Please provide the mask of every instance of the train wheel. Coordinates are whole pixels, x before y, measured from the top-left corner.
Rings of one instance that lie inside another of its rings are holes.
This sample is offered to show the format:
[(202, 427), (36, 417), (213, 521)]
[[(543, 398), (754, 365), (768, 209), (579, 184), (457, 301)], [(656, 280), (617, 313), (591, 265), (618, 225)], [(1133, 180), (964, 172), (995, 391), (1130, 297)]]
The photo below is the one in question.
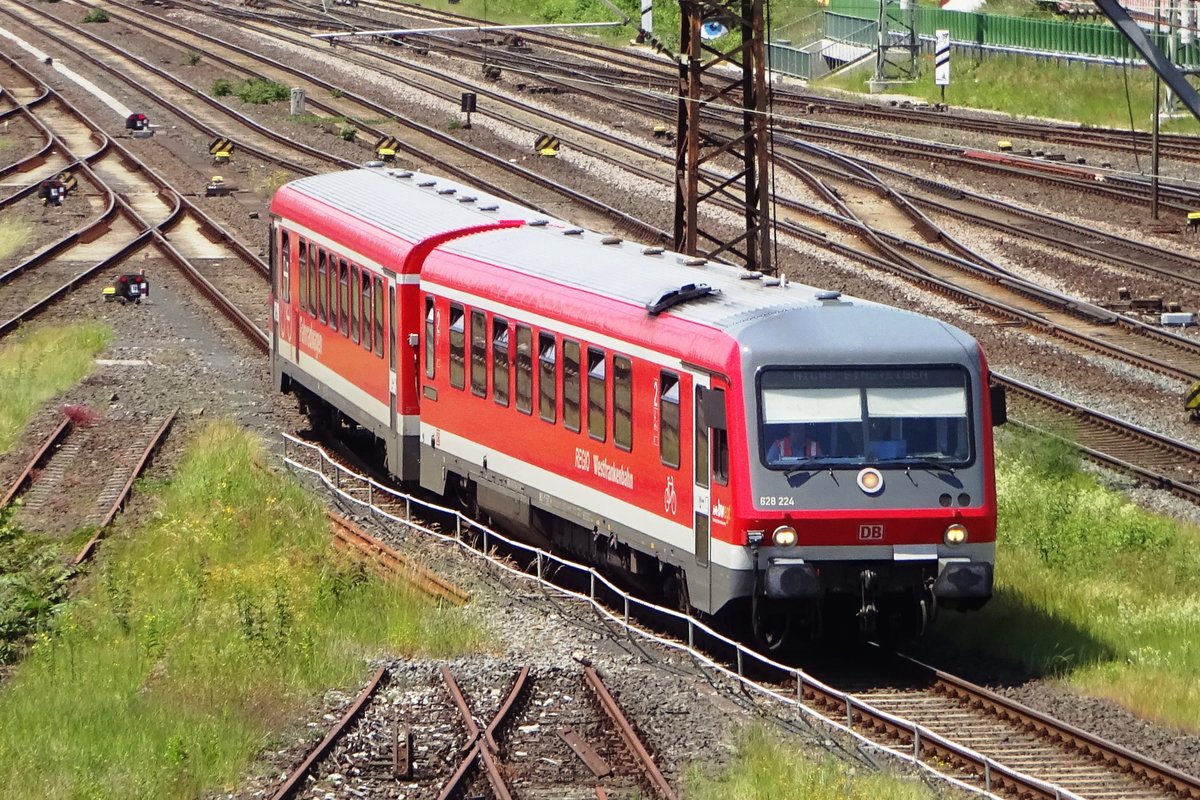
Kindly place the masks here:
[(752, 627), (755, 643), (763, 652), (776, 652), (785, 648), (791, 639), (794, 622), (794, 613), (791, 609), (760, 599), (754, 605), (752, 613)]

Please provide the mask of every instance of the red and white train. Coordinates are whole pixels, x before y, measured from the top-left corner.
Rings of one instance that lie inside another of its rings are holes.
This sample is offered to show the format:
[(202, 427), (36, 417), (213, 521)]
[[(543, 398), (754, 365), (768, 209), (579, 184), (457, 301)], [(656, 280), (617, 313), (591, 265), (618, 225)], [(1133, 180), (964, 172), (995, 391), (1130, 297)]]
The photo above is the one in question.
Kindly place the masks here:
[[(984, 354), (972, 337), (936, 319), (585, 231), (439, 177), (371, 167), (298, 179), (280, 188), (272, 203), (272, 372), (279, 389), (296, 394), (312, 416), (352, 424), (374, 434), (393, 476), (448, 496), (518, 535), (598, 565), (705, 614), (726, 613), (750, 622), (761, 645), (776, 646), (802, 624), (856, 617), (867, 630), (885, 622), (921, 628), (937, 606), (976, 609), (992, 594), (996, 512), (991, 425), (1004, 422), (1003, 394), (991, 388)], [(778, 446), (803, 426), (807, 443)]]

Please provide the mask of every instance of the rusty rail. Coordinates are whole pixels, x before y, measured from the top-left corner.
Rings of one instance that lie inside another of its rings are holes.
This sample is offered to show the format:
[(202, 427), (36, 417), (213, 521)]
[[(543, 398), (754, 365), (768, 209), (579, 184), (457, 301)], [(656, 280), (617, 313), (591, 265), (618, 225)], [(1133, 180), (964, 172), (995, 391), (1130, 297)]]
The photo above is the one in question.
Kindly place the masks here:
[(527, 683), (530, 669), (528, 665), (520, 670), (505, 701), (500, 707), (485, 730), (480, 731), (467, 702), (453, 675), (447, 667), (442, 666), (442, 675), (448, 689), (465, 722), (469, 737), (467, 744), (470, 748), (455, 772), (443, 787), (437, 800), (448, 800), (464, 785), (463, 780), (477, 760), (482, 761), (485, 767), (488, 780), (498, 800), (513, 800), (496, 755), (499, 749), (493, 735), (496, 729), (504, 722)]
[(379, 687), (387, 674), (387, 667), (380, 667), (363, 691), (338, 722), (304, 760), (288, 777), (272, 797), (271, 800), (285, 800), (293, 796), (300, 787), (312, 766), (327, 754), (331, 747), (357, 717)]
[(459, 607), (470, 601), (470, 594), (428, 569), (412, 561), (350, 521), (332, 512), (326, 511), (334, 536), (334, 546), (344, 551), (348, 550), (360, 556), (376, 567), (381, 574), (401, 577), (421, 592), (437, 600), (444, 601)]
[(593, 691), (602, 709), (617, 729), (627, 747), (636, 760), (655, 794), (664, 800), (677, 800), (677, 796), (655, 763), (652, 757), (615, 699), (607, 689), (595, 669), (589, 666), (584, 669), (585, 678)]
[(73, 421), (70, 416), (64, 415), (63, 419), (56, 427), (43, 441), (36, 452), (22, 472), (14, 481), (0, 503), (0, 508), (7, 506), (23, 491), (31, 480), (33, 472), (41, 466), (47, 459), (49, 454), (69, 433), (73, 426)]
[(134, 483), (149, 462), (153, 454), (165, 439), (167, 433), (177, 417), (178, 408), (171, 412), (153, 435), (132, 469), (127, 480), (103, 518), (95, 534), (85, 545), (76, 557), (73, 563), (77, 566), (90, 559), (99, 543), (106, 533), (108, 527), (124, 505), (131, 492)]

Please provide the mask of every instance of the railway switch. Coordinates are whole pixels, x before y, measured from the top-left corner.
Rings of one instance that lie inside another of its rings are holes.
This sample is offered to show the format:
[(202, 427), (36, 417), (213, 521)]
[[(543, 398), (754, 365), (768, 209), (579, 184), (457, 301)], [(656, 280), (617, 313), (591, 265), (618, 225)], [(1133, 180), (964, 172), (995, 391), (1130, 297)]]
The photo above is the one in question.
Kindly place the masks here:
[(123, 304), (131, 302), (140, 303), (141, 299), (149, 295), (149, 283), (144, 274), (127, 274), (118, 277), (111, 286), (105, 288), (102, 293), (106, 300), (118, 300)]
[(216, 175), (211, 178), (209, 183), (205, 186), (205, 197), (219, 197), (228, 196), (233, 193), (233, 189), (225, 184), (222, 176)]
[(43, 205), (49, 205), (60, 206), (67, 193), (67, 189), (61, 180), (56, 178), (44, 181), (40, 184), (39, 191), (39, 195), (43, 201)]
[(125, 128), (130, 131), (133, 136), (140, 138), (152, 136), (153, 132), (149, 119), (144, 113), (134, 113), (127, 116)]

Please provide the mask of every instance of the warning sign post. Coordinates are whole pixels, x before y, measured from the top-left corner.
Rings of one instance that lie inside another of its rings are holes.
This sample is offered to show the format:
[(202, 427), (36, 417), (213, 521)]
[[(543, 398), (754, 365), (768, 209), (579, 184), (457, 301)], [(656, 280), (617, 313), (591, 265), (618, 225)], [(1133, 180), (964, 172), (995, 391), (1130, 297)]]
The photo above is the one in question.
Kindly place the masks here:
[(935, 75), (935, 85), (940, 87), (942, 104), (945, 105), (945, 88), (950, 82), (950, 30), (935, 30), (935, 46), (934, 53)]

